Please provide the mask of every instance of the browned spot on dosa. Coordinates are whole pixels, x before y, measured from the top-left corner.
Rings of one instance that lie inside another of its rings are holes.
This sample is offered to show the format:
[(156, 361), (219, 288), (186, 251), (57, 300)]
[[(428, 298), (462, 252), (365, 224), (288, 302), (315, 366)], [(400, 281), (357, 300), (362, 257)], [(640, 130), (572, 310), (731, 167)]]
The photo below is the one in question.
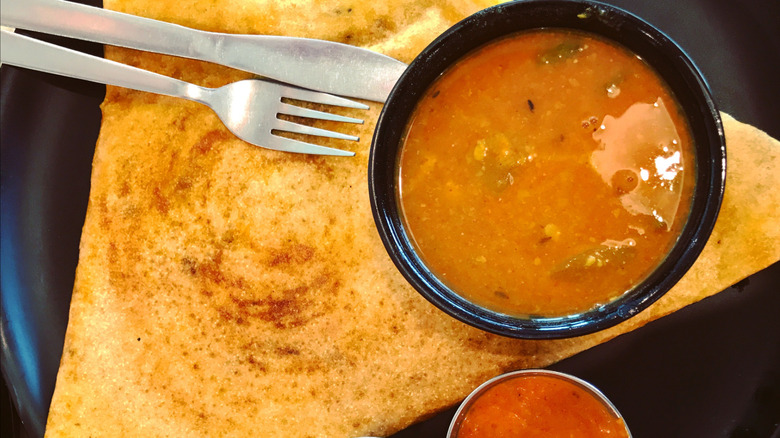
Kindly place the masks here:
[(215, 144), (230, 138), (232, 134), (225, 130), (212, 130), (207, 133), (201, 137), (199, 141), (194, 145), (194, 149), (199, 153), (204, 154), (212, 150), (212, 149)]
[[(217, 311), (222, 321), (239, 325), (255, 322), (269, 323), (279, 329), (289, 329), (303, 326), (313, 319), (322, 315), (331, 306), (325, 296), (333, 294), (338, 287), (338, 282), (328, 275), (321, 275), (310, 282), (294, 288), (285, 289), (280, 292), (270, 290), (266, 295), (255, 298), (244, 298), (232, 294), (229, 301), (218, 307)], [(286, 354), (295, 354), (288, 350)]]
[(296, 264), (302, 264), (309, 261), (314, 254), (314, 248), (311, 247), (304, 244), (296, 243), (288, 245), (281, 249), (272, 251), (272, 256), (269, 262), (269, 266), (274, 267), (281, 265)]

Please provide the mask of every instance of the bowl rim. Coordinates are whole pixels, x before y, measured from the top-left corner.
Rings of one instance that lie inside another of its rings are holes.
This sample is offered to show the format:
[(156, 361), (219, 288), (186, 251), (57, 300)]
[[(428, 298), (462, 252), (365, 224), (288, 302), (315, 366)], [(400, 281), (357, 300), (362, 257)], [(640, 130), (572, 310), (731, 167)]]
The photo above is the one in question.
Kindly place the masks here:
[[(394, 264), (409, 283), (432, 304), (460, 321), (489, 332), (510, 337), (533, 339), (550, 339), (580, 336), (611, 327), (639, 313), (661, 297), (687, 272), (701, 252), (715, 224), (725, 189), (726, 153), (723, 126), (708, 85), (701, 72), (684, 50), (663, 32), (637, 16), (617, 7), (591, 0), (520, 0), (484, 9), (455, 24), (436, 39), (415, 58), (393, 88), (378, 119), (372, 142), (368, 165), (368, 188), (373, 217), (382, 241)], [(645, 59), (666, 82), (686, 114), (694, 140), (697, 170), (690, 215), (675, 244), (657, 268), (635, 287), (610, 302), (576, 314), (556, 317), (512, 316), (479, 306), (467, 300), (441, 281), (422, 261), (404, 228), (396, 198), (397, 161), (406, 127), (420, 98), (430, 85), (446, 68), (484, 44), (517, 32), (542, 28), (569, 29), (593, 33), (623, 46)], [(513, 28), (508, 32), (499, 32), (495, 23)]]
[(467, 413), (469, 408), (489, 389), (505, 381), (532, 376), (541, 376), (559, 379), (570, 383), (584, 390), (597, 399), (609, 410), (614, 417), (622, 420), (626, 431), (629, 438), (633, 438), (624, 417), (610, 399), (599, 389), (594, 385), (587, 381), (576, 376), (562, 372), (544, 369), (524, 369), (509, 372), (496, 376), (486, 381), (473, 390), (461, 403), (453, 416), (448, 429), (446, 437), (453, 438), (453, 433), (460, 424)]

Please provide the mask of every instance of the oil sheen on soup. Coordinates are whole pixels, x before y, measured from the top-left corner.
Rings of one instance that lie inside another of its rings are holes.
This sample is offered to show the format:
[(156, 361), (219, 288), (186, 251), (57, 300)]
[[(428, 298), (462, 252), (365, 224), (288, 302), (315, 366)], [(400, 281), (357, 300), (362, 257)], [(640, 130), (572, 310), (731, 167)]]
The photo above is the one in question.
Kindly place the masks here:
[(560, 30), (541, 30), (517, 34), (482, 47), (445, 72), (428, 90), (416, 109), (403, 144), (398, 167), (398, 196), (406, 228), (424, 262), (444, 283), (474, 303), (505, 314), (557, 316), (581, 312), (611, 301), (641, 282), (663, 260), (677, 239), (689, 213), (695, 170), (692, 140), (686, 120), (666, 85), (642, 59), (620, 46), (590, 34)]

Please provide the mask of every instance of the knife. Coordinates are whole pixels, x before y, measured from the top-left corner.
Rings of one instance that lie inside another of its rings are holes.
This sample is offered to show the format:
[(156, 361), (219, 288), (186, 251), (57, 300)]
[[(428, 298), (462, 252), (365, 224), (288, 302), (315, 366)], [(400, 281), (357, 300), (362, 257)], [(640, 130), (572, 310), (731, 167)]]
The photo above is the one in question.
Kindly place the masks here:
[(384, 102), (397, 80), (406, 68), (406, 64), (382, 54), (350, 45), (320, 40), (280, 36), (231, 34), (203, 31), (179, 25), (62, 0), (3, 0), (0, 4), (0, 21), (2, 25), (101, 43), (211, 62), (242, 70), (297, 86), (348, 97)]

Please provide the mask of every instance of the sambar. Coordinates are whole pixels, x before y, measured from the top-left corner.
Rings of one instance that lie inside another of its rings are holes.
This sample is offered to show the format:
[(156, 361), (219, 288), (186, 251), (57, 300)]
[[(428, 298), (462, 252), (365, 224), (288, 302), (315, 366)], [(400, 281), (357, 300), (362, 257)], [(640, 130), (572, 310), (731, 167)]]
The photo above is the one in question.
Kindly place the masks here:
[(695, 178), (693, 141), (686, 118), (666, 84), (643, 59), (615, 43), (581, 31), (543, 29), (523, 32), (495, 41), (466, 56), (436, 79), (419, 102), (407, 130), (398, 165), (398, 197), (405, 227), (424, 262), (441, 280), (470, 301), (500, 313), (552, 317), (583, 312), (613, 300), (642, 281), (663, 260), (676, 241), (689, 213)]

